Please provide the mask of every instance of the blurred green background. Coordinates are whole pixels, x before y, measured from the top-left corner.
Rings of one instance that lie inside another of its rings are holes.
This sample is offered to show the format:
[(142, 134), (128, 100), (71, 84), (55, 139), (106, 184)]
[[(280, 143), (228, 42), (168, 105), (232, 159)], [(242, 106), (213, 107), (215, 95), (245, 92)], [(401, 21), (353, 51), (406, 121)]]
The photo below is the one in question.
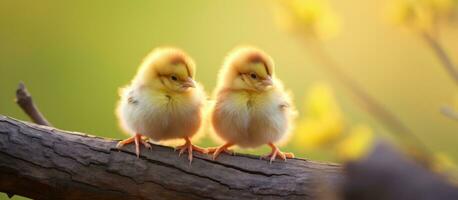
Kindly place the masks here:
[[(197, 80), (203, 84), (209, 93), (215, 85), (217, 72), (226, 53), (236, 45), (249, 44), (257, 46), (269, 53), (276, 62), (278, 76), (292, 92), (299, 110), (303, 109), (303, 100), (309, 88), (316, 82), (329, 84), (334, 90), (336, 99), (342, 109), (347, 122), (368, 124), (377, 134), (386, 134), (387, 130), (357, 105), (343, 88), (338, 86), (307, 53), (303, 40), (280, 29), (273, 19), (272, 2), (263, 0), (207, 0), (185, 1), (178, 0), (156, 1), (87, 1), (47, 1), (18, 0), (0, 2), (0, 114), (24, 120), (29, 120), (14, 102), (14, 92), (20, 80), (24, 81), (39, 107), (51, 123), (61, 129), (84, 132), (100, 136), (120, 139), (125, 137), (118, 127), (114, 112), (118, 88), (128, 83), (135, 73), (141, 60), (151, 49), (163, 45), (179, 46), (193, 56), (197, 64)], [(383, 9), (388, 1), (349, 0), (345, 1), (333, 0), (329, 3), (341, 19), (341, 30), (338, 36), (325, 42), (326, 51), (343, 66), (343, 70), (359, 83), (371, 94), (398, 116), (431, 150), (444, 152), (454, 159), (458, 160), (458, 123), (441, 115), (438, 109), (445, 104), (452, 104), (458, 89), (429, 48), (415, 35), (394, 26), (385, 20)], [(454, 60), (458, 63), (458, 26), (448, 26), (442, 32), (441, 41)], [(294, 152), (300, 157), (334, 162), (334, 157), (323, 151), (302, 151), (299, 146), (287, 145), (286, 149)], [(215, 145), (208, 137), (200, 143), (204, 146)], [(253, 153), (264, 153), (266, 149), (258, 149)]]

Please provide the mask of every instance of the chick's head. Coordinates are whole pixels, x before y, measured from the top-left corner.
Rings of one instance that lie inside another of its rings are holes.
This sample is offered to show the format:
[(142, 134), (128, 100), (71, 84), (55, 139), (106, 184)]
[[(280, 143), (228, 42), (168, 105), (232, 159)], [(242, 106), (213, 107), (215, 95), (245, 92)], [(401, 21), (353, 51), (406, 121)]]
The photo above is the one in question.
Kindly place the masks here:
[(153, 87), (159, 89), (177, 92), (184, 92), (191, 88), (195, 87), (195, 82), (193, 78), (195, 73), (195, 65), (193, 60), (182, 50), (175, 48), (159, 48), (152, 51), (144, 60), (136, 77), (135, 82)]
[(251, 47), (241, 47), (230, 52), (220, 73), (220, 80), (222, 80), (220, 87), (235, 89), (248, 90), (261, 92), (270, 89), (274, 82), (274, 65), (270, 56), (258, 49)]

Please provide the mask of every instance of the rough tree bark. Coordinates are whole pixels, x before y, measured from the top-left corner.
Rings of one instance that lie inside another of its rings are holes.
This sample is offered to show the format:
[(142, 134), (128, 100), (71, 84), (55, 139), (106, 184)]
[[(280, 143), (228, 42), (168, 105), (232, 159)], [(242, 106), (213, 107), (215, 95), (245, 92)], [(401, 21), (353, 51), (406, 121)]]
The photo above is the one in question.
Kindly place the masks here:
[(115, 149), (116, 140), (97, 137), (79, 133), (65, 131), (20, 121), (0, 115), (0, 191), (10, 194), (16, 194), (38, 199), (203, 199), (313, 199), (323, 185), (334, 187), (342, 180), (341, 170), (340, 166), (334, 164), (313, 162), (301, 159), (291, 159), (286, 162), (278, 161), (271, 164), (254, 156), (246, 155), (231, 156), (227, 155), (220, 156), (217, 161), (213, 161), (206, 155), (196, 153), (193, 163), (189, 165), (186, 156), (178, 157), (178, 153), (171, 148), (157, 145), (153, 145), (152, 150), (142, 149), (141, 157), (137, 159), (131, 144), (121, 150)]

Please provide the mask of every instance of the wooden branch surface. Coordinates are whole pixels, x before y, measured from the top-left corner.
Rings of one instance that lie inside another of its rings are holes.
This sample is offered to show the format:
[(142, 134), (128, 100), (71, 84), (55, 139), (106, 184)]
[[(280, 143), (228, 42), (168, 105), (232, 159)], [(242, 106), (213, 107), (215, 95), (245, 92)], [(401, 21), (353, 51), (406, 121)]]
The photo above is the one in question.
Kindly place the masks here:
[(171, 148), (157, 145), (153, 145), (152, 150), (142, 149), (140, 158), (136, 158), (132, 145), (128, 145), (122, 150), (115, 149), (116, 140), (107, 139), (73, 132), (62, 131), (54, 128), (42, 126), (20, 121), (0, 115), (0, 191), (9, 194), (16, 194), (36, 199), (239, 199), (314, 199), (322, 186), (333, 187), (342, 180), (341, 169), (339, 165), (315, 162), (299, 159), (291, 159), (286, 162), (276, 161), (271, 164), (254, 156), (246, 155), (231, 156), (222, 154), (217, 161), (211, 160), (209, 156), (196, 153), (193, 163), (189, 165), (186, 156), (178, 157), (178, 153)]

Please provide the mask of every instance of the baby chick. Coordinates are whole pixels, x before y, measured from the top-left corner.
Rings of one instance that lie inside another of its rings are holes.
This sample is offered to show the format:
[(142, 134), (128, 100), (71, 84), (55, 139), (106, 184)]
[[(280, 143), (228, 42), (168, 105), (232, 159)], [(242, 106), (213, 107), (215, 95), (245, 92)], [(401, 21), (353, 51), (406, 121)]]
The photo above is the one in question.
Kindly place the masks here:
[(121, 89), (120, 93), (121, 97), (116, 112), (118, 118), (121, 126), (124, 130), (132, 135), (132, 137), (119, 142), (116, 148), (120, 148), (125, 145), (135, 141), (137, 158), (140, 155), (140, 143), (148, 148), (152, 147), (141, 139), (143, 135), (155, 141), (158, 141), (181, 138), (185, 140), (185, 144), (176, 148), (180, 150), (180, 156), (183, 152), (188, 151), (188, 158), (191, 163), (192, 159), (192, 151), (195, 150), (199, 152), (206, 153), (205, 149), (196, 146), (191, 143), (191, 137), (199, 130), (202, 119), (202, 109), (205, 98), (205, 95), (202, 87), (194, 81), (195, 69), (194, 61), (182, 50), (174, 48), (158, 48), (150, 53), (143, 61), (138, 71), (131, 84)]
[(209, 153), (213, 153), (213, 160), (222, 152), (231, 152), (227, 149), (234, 145), (244, 148), (253, 148), (265, 144), (269, 145), (272, 149), (271, 153), (260, 158), (269, 157), (271, 163), (277, 156), (284, 160), (295, 157), (292, 153), (282, 153), (274, 143), (284, 138), (289, 131), (296, 112), (292, 106), (290, 98), (283, 88), (281, 81), (275, 78), (273, 61), (267, 54), (258, 49), (250, 47), (242, 47), (236, 49), (229, 54), (219, 74), (219, 81), (215, 93), (216, 102), (211, 112), (211, 123), (216, 134), (224, 140), (225, 144), (219, 147), (209, 149)]

